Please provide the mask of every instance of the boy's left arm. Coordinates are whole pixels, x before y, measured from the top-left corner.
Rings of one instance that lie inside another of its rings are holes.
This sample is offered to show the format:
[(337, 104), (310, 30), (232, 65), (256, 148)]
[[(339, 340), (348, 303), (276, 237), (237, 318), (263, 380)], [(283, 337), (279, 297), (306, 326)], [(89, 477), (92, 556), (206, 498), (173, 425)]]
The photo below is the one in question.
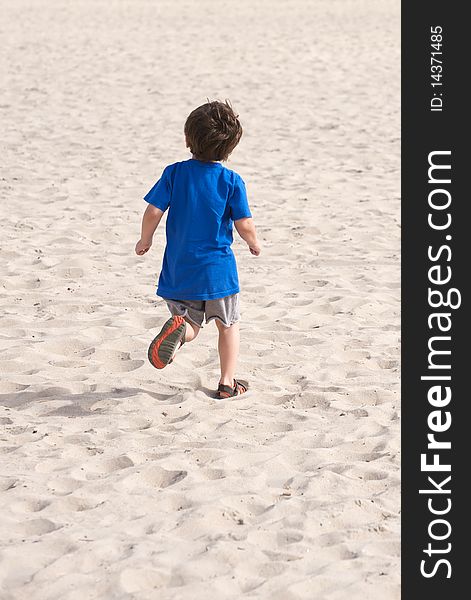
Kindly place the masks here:
[(142, 218), (141, 237), (134, 248), (137, 255), (144, 255), (150, 248), (152, 246), (153, 236), (161, 220), (164, 213), (162, 210), (149, 203)]

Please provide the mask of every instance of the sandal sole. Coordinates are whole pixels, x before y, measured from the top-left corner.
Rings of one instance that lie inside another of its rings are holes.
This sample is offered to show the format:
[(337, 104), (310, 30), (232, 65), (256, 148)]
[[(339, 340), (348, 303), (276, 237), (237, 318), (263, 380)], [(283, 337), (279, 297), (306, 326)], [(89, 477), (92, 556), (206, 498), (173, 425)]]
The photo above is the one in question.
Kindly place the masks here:
[(178, 347), (184, 335), (186, 327), (185, 320), (180, 316), (174, 316), (166, 322), (157, 336), (152, 341), (148, 349), (148, 360), (156, 369), (162, 369), (172, 361), (175, 351)]

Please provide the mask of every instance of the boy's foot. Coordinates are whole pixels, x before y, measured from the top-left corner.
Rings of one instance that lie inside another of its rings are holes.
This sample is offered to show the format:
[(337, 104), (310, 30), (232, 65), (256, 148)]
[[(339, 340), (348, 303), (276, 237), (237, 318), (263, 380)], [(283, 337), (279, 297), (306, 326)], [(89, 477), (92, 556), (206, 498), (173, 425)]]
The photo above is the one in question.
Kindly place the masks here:
[(227, 385), (219, 384), (217, 392), (217, 396), (219, 399), (223, 399), (237, 396), (247, 392), (248, 386), (239, 381), (234, 378), (234, 383), (232, 387)]
[(148, 358), (151, 364), (156, 368), (161, 369), (171, 362), (176, 351), (184, 342), (185, 338), (186, 323), (182, 316), (174, 316), (167, 320), (159, 334), (154, 338), (149, 347), (148, 352)]

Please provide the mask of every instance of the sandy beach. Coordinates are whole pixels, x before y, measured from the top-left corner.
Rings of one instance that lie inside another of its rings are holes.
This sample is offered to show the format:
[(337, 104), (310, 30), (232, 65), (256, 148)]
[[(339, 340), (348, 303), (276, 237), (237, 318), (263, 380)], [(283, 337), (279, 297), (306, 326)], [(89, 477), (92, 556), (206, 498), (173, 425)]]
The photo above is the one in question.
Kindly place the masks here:
[[(395, 0), (340, 0), (235, 2), (185, 1), (0, 0), (1, 211), (0, 248), (0, 591), (1, 600), (189, 600), (257, 598), (275, 600), (397, 600), (400, 596), (400, 351), (400, 6)], [(242, 337), (239, 376), (251, 383), (250, 395), (230, 402), (212, 398), (219, 375), (214, 324), (206, 325), (197, 340), (180, 351), (173, 364), (159, 372), (146, 361), (147, 346), (169, 315), (165, 303), (154, 294), (166, 236), (162, 226), (148, 255), (135, 256), (145, 195), (168, 163), (190, 158), (182, 137), (185, 116), (208, 98), (231, 99), (244, 128), (243, 139), (226, 165), (244, 177), (264, 251), (253, 258), (240, 240), (234, 242), (241, 284)]]

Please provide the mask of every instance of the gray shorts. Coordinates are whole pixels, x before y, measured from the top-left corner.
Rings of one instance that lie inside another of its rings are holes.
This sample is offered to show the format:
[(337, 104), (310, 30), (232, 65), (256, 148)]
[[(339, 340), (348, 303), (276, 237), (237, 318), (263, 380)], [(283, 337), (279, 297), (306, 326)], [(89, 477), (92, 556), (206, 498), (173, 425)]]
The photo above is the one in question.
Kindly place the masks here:
[(205, 318), (206, 323), (214, 319), (218, 319), (225, 327), (229, 327), (240, 320), (239, 294), (238, 293), (218, 299), (208, 300), (186, 300), (166, 299), (167, 305), (172, 315), (179, 315), (183, 316), (200, 327), (203, 327), (203, 322)]

